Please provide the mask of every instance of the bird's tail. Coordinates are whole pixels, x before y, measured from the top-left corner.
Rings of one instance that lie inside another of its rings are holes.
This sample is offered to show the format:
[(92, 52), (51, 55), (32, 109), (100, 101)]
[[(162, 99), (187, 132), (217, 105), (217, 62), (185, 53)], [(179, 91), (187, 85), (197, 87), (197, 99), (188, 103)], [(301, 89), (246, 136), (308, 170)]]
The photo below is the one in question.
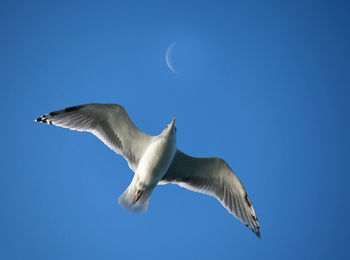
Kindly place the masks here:
[(129, 211), (136, 213), (143, 213), (147, 211), (148, 206), (150, 198), (150, 197), (155, 186), (153, 186), (141, 191), (138, 190), (135, 184), (134, 178), (130, 185), (129, 186), (123, 193), (119, 198), (118, 203), (122, 206)]

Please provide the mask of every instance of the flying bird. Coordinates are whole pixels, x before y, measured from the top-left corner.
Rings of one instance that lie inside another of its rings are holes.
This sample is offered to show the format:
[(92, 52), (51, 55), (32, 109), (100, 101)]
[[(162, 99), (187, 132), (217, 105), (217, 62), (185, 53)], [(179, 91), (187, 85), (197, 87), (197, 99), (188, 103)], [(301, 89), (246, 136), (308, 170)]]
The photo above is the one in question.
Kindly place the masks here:
[(200, 158), (189, 156), (176, 148), (176, 136), (175, 117), (158, 136), (152, 136), (138, 129), (130, 119), (126, 111), (121, 105), (111, 104), (90, 103), (66, 108), (43, 115), (34, 121), (45, 123), (75, 130), (89, 132), (96, 136), (111, 149), (124, 157), (135, 174), (129, 186), (118, 199), (119, 204), (129, 211), (141, 213), (147, 210), (152, 191), (158, 185), (162, 184), (173, 183), (190, 190), (213, 196), (220, 201), (227, 210), (248, 227), (260, 238), (260, 226), (251, 202), (243, 185), (227, 163), (222, 158)]

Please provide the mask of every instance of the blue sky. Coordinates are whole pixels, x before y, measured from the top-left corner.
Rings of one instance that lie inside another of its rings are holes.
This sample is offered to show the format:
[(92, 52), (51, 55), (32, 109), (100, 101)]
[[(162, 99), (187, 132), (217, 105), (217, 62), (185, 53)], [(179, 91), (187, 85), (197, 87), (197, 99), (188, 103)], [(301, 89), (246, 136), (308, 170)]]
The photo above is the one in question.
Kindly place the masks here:
[[(0, 10), (0, 68), (2, 135), (0, 186), (0, 259), (303, 259), (350, 259), (348, 247), (349, 221), (349, 127), (350, 95), (349, 5), (346, 1), (61, 1), (3, 1)], [(153, 193), (148, 213), (140, 215), (131, 214), (118, 205), (117, 199), (132, 179), (132, 173), (123, 158), (113, 153), (93, 135), (35, 123), (34, 119), (45, 113), (71, 106), (90, 102), (115, 103), (123, 105), (137, 126), (150, 134), (157, 135), (172, 118), (176, 117), (178, 147), (192, 156), (220, 156), (228, 162), (247, 188), (261, 225), (261, 240), (225, 210), (214, 198), (186, 190), (174, 185), (159, 186)], [(171, 59), (178, 75), (169, 70), (165, 61), (166, 48), (176, 40)]]

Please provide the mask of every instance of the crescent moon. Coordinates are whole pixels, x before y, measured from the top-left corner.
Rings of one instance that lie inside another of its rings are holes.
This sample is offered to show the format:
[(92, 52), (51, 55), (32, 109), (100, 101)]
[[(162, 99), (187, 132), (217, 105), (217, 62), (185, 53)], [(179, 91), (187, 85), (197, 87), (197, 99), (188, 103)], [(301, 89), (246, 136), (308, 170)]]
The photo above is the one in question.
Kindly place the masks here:
[(166, 61), (167, 65), (171, 71), (175, 73), (176, 74), (178, 74), (178, 72), (176, 71), (171, 63), (170, 56), (171, 58), (171, 53), (173, 48), (176, 43), (176, 41), (174, 42), (167, 48), (166, 55)]

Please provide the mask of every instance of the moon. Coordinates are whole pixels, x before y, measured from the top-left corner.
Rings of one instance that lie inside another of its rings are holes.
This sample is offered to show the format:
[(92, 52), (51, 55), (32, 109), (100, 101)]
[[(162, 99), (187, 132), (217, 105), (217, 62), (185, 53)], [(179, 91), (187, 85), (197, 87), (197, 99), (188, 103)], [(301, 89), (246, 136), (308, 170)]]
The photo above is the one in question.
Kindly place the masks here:
[(167, 65), (171, 71), (175, 73), (176, 74), (178, 74), (178, 72), (176, 71), (171, 63), (171, 56), (172, 50), (174, 46), (176, 43), (176, 41), (174, 42), (167, 48), (166, 55), (166, 61)]

